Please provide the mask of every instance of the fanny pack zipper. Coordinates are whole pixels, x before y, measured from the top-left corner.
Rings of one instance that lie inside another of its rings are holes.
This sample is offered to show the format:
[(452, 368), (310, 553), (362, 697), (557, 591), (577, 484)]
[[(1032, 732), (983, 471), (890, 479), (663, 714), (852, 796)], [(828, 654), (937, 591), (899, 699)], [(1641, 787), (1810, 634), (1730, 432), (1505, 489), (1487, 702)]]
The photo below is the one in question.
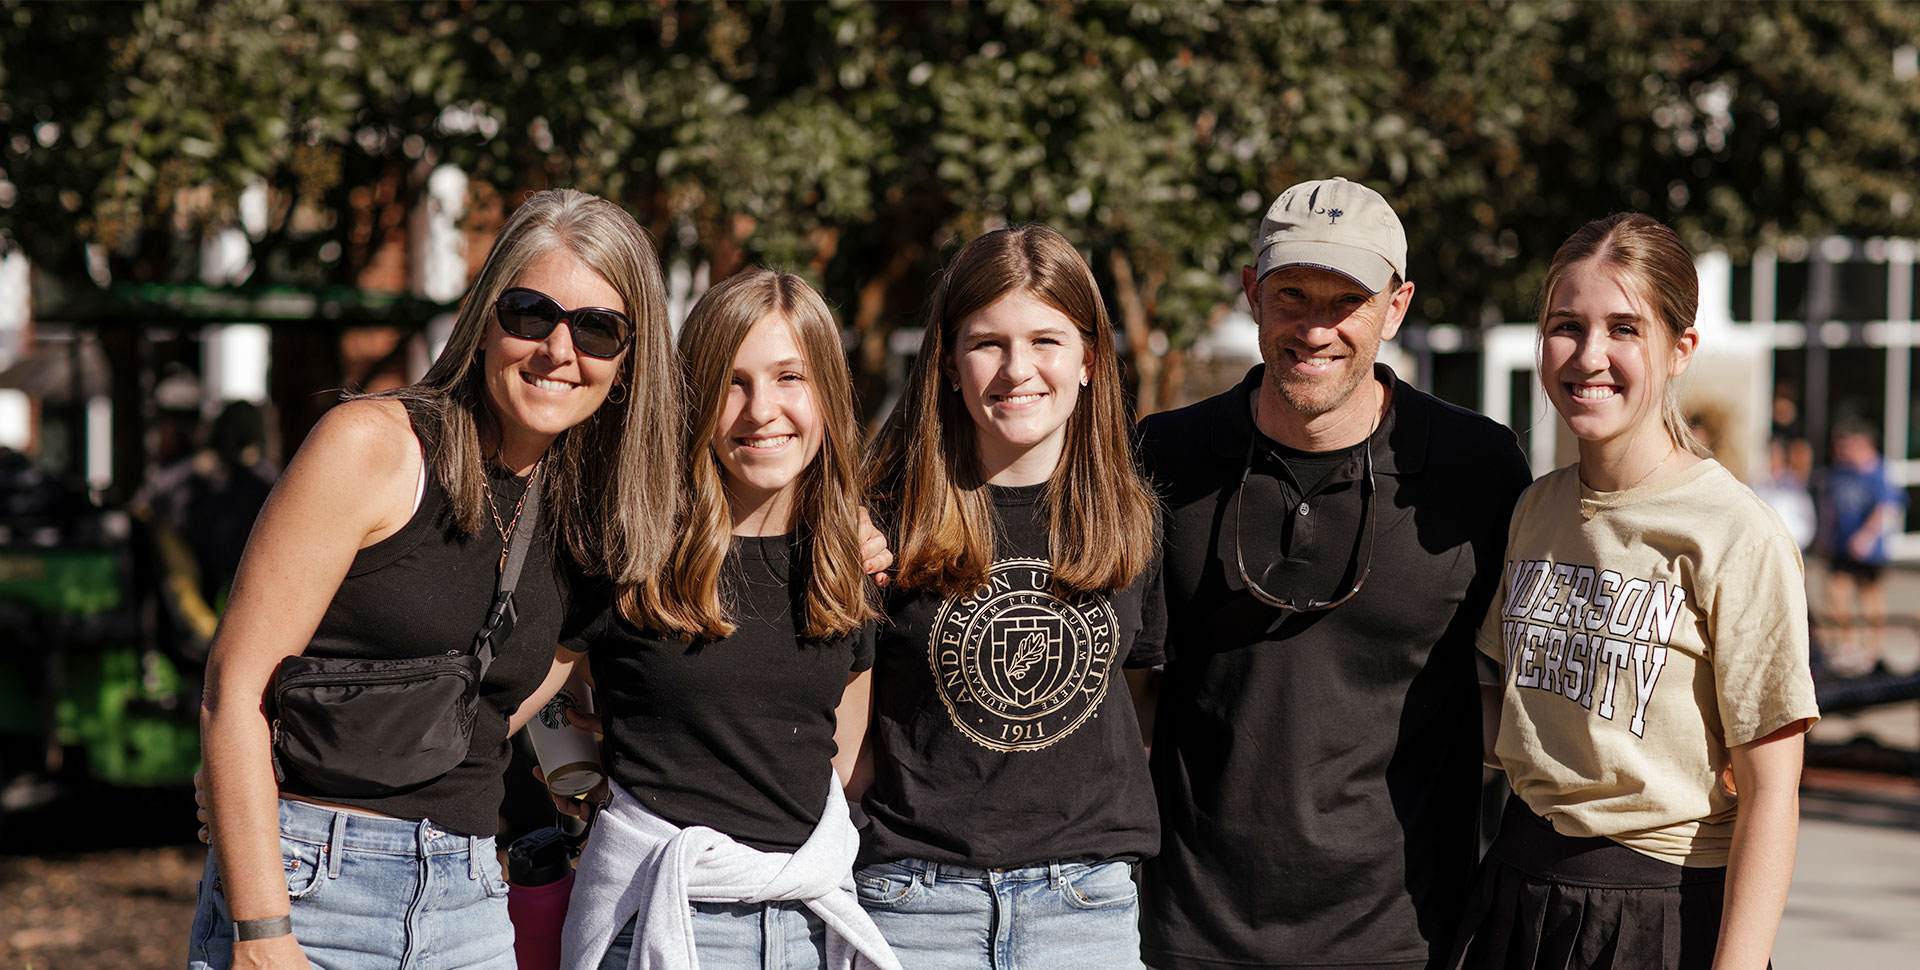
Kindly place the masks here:
[(311, 681), (334, 685), (373, 685), (421, 680), (427, 677), (453, 675), (473, 684), (476, 679), (474, 673), (465, 667), (456, 665), (423, 666), (406, 671), (315, 672), (291, 675), (276, 686), (276, 698)]

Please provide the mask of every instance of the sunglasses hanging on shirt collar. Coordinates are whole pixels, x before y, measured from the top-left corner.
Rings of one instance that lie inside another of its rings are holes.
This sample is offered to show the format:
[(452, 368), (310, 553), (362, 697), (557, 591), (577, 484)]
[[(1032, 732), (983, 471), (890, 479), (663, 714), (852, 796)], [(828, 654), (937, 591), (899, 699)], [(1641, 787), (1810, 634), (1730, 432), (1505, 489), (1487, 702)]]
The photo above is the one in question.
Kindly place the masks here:
[[(1360, 591), (1370, 572), (1375, 532), (1375, 513), (1374, 494), (1376, 490), (1370, 440), (1362, 448), (1363, 474), (1360, 480), (1363, 522), (1360, 535), (1356, 537), (1348, 569), (1340, 575), (1352, 573), (1355, 578), (1352, 586), (1343, 593), (1327, 600), (1277, 595), (1256, 582), (1245, 563), (1241, 538), (1243, 502), (1259, 439), (1256, 434), (1250, 441), (1242, 474), (1236, 489), (1233, 532), (1234, 558), (1239, 577), (1249, 594), (1263, 604), (1286, 613), (1302, 613), (1332, 610), (1351, 599)], [(1270, 577), (1274, 566), (1269, 566), (1260, 573), (1263, 579)]]

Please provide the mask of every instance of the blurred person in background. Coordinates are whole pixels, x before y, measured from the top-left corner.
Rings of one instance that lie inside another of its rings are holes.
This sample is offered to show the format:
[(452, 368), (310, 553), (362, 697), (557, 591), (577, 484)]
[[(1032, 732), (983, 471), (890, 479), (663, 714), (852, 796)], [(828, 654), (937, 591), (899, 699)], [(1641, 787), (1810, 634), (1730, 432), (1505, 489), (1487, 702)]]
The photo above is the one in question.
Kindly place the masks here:
[(1791, 440), (1803, 438), (1804, 432), (1798, 401), (1798, 390), (1795, 384), (1783, 381), (1775, 384), (1770, 409), (1770, 437)]
[(89, 494), (66, 479), (45, 469), (23, 453), (0, 445), (0, 521), (31, 526), (64, 525), (95, 510)]
[(1792, 442), (1780, 437), (1771, 437), (1767, 443), (1768, 471), (1766, 478), (1754, 485), (1754, 492), (1779, 514), (1799, 549), (1804, 553), (1810, 550), (1816, 537), (1818, 521), (1813, 501), (1806, 480), (1793, 468), (1791, 456)]
[(197, 569), (199, 592), (206, 603), (218, 607), (235, 577), (248, 535), (279, 473), (264, 457), (266, 426), (260, 409), (248, 401), (229, 402), (212, 423), (199, 431), (200, 445), (173, 462), (161, 467), (135, 500), (144, 503), (186, 543)]
[(1849, 420), (1838, 423), (1832, 434), (1832, 459), (1821, 493), (1821, 550), (1827, 557), (1829, 572), (1827, 608), (1836, 628), (1836, 663), (1849, 672), (1885, 672), (1882, 652), (1887, 610), (1882, 579), (1889, 559), (1888, 540), (1905, 503), (1905, 494), (1891, 483), (1875, 443), (1875, 430), (1861, 421)]

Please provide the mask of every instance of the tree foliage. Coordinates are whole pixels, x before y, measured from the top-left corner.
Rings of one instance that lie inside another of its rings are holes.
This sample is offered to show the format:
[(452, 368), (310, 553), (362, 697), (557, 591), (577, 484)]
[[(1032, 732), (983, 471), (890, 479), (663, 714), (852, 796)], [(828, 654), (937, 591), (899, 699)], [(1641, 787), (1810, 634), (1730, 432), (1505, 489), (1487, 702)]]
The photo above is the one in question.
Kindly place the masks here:
[(1466, 3), (1071, 3), (1025, 0), (937, 3), (336, 3), (313, 0), (154, 0), (120, 5), (5, 3), (0, 14), (0, 234), (57, 274), (85, 278), (84, 244), (105, 252), (116, 279), (190, 278), (198, 233), (235, 222), (238, 192), (261, 179), (270, 187), (269, 227), (255, 244), (257, 281), (351, 283), (441, 162), (462, 166), (509, 201), (527, 189), (571, 184), (629, 205), (675, 258), (724, 274), (751, 260), (790, 266), (819, 280), (859, 337), (856, 367), (876, 378), (891, 329), (914, 322), (942, 258), (963, 239), (1002, 222), (1047, 221), (1084, 247), (1125, 327), (1147, 405), (1171, 375), (1162, 366), (1230, 305), (1260, 212), (1284, 186), (1337, 173), (1379, 187), (1408, 222), (1419, 319), (1472, 323), (1524, 314), (1551, 249), (1583, 220), (1630, 207), (1670, 220), (1694, 243), (1743, 250), (1795, 232), (1920, 235), (1915, 203), (1920, 81), (1895, 76), (1895, 47), (1920, 41), (1920, 5), (1905, 3), (1576, 2), (1560, 0)]

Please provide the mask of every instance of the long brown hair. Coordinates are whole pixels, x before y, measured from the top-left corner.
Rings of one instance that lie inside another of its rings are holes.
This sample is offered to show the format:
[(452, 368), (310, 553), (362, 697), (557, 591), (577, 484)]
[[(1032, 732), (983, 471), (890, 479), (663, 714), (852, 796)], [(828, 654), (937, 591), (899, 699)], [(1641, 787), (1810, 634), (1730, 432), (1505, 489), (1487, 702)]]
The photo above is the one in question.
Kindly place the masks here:
[(548, 448), (540, 477), (546, 519), (575, 562), (589, 573), (631, 583), (656, 572), (667, 558), (682, 497), (680, 462), (681, 392), (673, 357), (659, 258), (645, 231), (618, 205), (585, 193), (559, 188), (535, 193), (519, 206), (498, 234), (468, 293), (444, 350), (420, 382), (371, 397), (402, 400), (421, 429), (432, 471), (449, 496), (456, 526), (468, 535), (477, 532), (482, 521), (486, 455), (481, 442), (482, 427), (497, 435), (500, 424), (487, 389), (481, 359), (496, 299), (544, 255), (565, 249), (617, 290), (636, 331), (619, 364), (616, 386), (626, 391), (625, 403), (607, 402), (584, 421), (562, 432)]
[[(1690, 252), (1671, 228), (1651, 217), (1637, 213), (1620, 213), (1590, 222), (1572, 234), (1555, 253), (1546, 274), (1538, 316), (1539, 332), (1544, 335), (1556, 288), (1569, 272), (1582, 263), (1594, 260), (1634, 286), (1645, 299), (1666, 336), (1666, 345), (1670, 350), (1693, 325), (1697, 315), (1699, 292), (1697, 272)], [(1675, 445), (1703, 458), (1712, 452), (1696, 438), (1680, 408), (1677, 382), (1669, 376), (1665, 381), (1661, 409), (1662, 424)]]
[(953, 595), (971, 591), (987, 581), (993, 554), (993, 519), (977, 456), (977, 432), (964, 400), (942, 380), (954, 358), (956, 336), (966, 319), (1011, 292), (1024, 291), (1073, 321), (1086, 347), (1089, 382), (1068, 421), (1064, 449), (1047, 485), (1050, 509), (1049, 544), (1055, 583), (1067, 591), (1104, 590), (1126, 586), (1144, 569), (1154, 553), (1155, 501), (1134, 460), (1110, 319), (1088, 264), (1064, 237), (1044, 225), (1029, 225), (996, 230), (972, 240), (952, 259), (933, 297), (922, 344), (902, 399), (870, 450), (868, 489), (877, 497), (890, 496), (895, 512), (899, 585)]
[(710, 442), (722, 422), (736, 355), (755, 325), (772, 317), (790, 327), (806, 361), (806, 378), (822, 423), (823, 437), (818, 455), (801, 473), (794, 508), (800, 550), (791, 576), (807, 585), (799, 631), (808, 638), (841, 637), (880, 615), (862, 565), (858, 535), (860, 429), (853, 402), (849, 372), (836, 325), (824, 299), (799, 276), (756, 267), (737, 274), (710, 289), (692, 309), (680, 333), (679, 346), (690, 406), (684, 441), (689, 503), (671, 558), (663, 572), (620, 590), (617, 600), (625, 618), (642, 627), (689, 637), (720, 638), (736, 629), (721, 598), (720, 576), (733, 533), (724, 469)]

